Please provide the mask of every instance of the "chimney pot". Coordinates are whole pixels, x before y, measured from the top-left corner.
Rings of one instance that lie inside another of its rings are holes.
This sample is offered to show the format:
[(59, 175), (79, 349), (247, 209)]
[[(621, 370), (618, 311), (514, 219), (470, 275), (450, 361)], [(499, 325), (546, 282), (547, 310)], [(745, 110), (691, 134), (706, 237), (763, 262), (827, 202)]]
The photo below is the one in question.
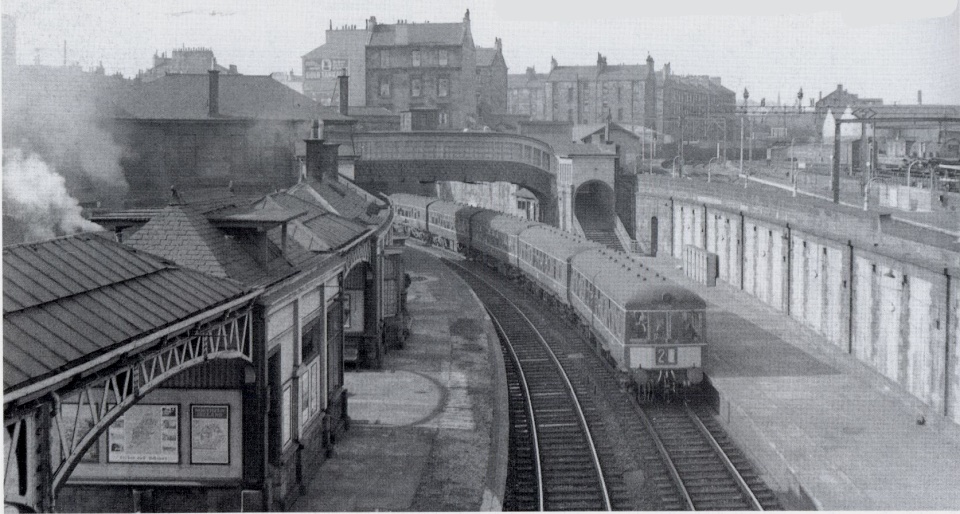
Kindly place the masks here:
[(348, 116), (349, 90), (349, 78), (345, 73), (338, 77), (339, 83), (339, 111), (341, 115)]
[(209, 84), (209, 117), (215, 117), (219, 116), (219, 70), (208, 70)]

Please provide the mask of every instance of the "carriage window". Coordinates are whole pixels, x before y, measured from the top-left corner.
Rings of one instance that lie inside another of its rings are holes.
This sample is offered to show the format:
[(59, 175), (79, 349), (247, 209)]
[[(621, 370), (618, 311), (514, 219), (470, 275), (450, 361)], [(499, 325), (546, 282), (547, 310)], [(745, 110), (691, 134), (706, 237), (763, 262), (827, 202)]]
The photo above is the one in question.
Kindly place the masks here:
[(701, 342), (702, 326), (702, 313), (696, 312), (673, 312), (671, 315), (671, 336), (673, 340), (684, 342), (694, 343)]
[(667, 313), (663, 312), (653, 312), (648, 314), (650, 319), (649, 325), (650, 327), (651, 339), (656, 340), (667, 340)]

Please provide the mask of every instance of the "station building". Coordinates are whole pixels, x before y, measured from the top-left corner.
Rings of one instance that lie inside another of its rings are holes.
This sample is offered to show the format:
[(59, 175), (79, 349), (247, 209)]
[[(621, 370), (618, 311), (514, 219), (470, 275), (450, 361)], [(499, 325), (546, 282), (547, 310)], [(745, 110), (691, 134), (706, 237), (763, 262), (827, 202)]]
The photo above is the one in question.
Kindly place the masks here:
[[(74, 456), (75, 468), (67, 470), (50, 494), (37, 494), (21, 503), (35, 509), (37, 496), (62, 510), (83, 511), (283, 509), (294, 502), (303, 484), (326, 457), (349, 422), (343, 366), (380, 367), (386, 348), (401, 346), (405, 328), (403, 267), (399, 251), (391, 246), (391, 212), (385, 199), (368, 194), (337, 175), (337, 145), (314, 138), (306, 141), (306, 172), (299, 184), (253, 200), (224, 190), (174, 190), (173, 200), (165, 207), (97, 213), (96, 221), (116, 234), (94, 237), (133, 255), (146, 255), (160, 266), (199, 275), (240, 292), (251, 291), (246, 323), (236, 336), (226, 329), (196, 339), (198, 345), (241, 338), (246, 352), (239, 360), (208, 358), (187, 367), (188, 353), (167, 352), (160, 362), (137, 372), (153, 381), (134, 378), (150, 386), (125, 403), (117, 416), (84, 418), (86, 410), (110, 409), (109, 391), (124, 384), (115, 380), (69, 393), (80, 399), (65, 407), (56, 390), (48, 393), (47, 411), (74, 413), (59, 426), (81, 427), (42, 432), (53, 455), (48, 470), (58, 471), (58, 455)], [(144, 307), (148, 319), (155, 308), (127, 294), (113, 297), (98, 312), (78, 312), (63, 305), (67, 298), (50, 299), (50, 323), (74, 323), (96, 342), (100, 323), (112, 328), (118, 322), (106, 312), (124, 302)], [(205, 301), (213, 296), (188, 279), (148, 289), (157, 296)], [(24, 282), (25, 294), (49, 283), (50, 266), (39, 266), (31, 282)], [(8, 328), (4, 341), (29, 348), (31, 334)], [(24, 489), (52, 482), (48, 475), (25, 472)], [(17, 433), (18, 418), (4, 401), (8, 440)], [(15, 352), (5, 354), (5, 369), (33, 361)], [(111, 257), (102, 261), (114, 265), (138, 268)], [(86, 448), (72, 444), (77, 439), (90, 442)], [(82, 270), (80, 276), (97, 275), (96, 271)], [(17, 480), (6, 489), (20, 491)], [(13, 319), (5, 310), (5, 326)], [(122, 245), (103, 238), (121, 239)]]

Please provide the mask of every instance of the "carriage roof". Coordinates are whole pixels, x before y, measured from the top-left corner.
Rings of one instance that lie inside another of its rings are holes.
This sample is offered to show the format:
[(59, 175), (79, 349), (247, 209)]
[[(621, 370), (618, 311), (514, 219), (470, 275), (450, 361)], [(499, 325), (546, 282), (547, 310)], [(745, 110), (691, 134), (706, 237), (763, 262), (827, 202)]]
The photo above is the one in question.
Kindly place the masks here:
[(574, 256), (572, 260), (574, 267), (586, 275), (597, 287), (627, 310), (675, 310), (704, 309), (706, 305), (703, 299), (666, 278), (643, 266), (623, 253), (603, 248), (594, 250), (588, 250)]
[(520, 240), (528, 243), (554, 257), (566, 262), (569, 257), (586, 249), (599, 247), (600, 244), (547, 225), (539, 224), (528, 228), (520, 234)]

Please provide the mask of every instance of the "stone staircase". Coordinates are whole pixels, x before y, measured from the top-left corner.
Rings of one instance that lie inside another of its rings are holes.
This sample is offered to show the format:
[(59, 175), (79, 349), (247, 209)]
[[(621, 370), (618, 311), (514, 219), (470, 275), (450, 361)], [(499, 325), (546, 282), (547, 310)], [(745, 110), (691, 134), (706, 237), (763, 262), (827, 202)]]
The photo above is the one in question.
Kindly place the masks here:
[(624, 251), (624, 250), (614, 231), (610, 229), (591, 228), (583, 227), (585, 237), (590, 240), (604, 245), (615, 250)]

